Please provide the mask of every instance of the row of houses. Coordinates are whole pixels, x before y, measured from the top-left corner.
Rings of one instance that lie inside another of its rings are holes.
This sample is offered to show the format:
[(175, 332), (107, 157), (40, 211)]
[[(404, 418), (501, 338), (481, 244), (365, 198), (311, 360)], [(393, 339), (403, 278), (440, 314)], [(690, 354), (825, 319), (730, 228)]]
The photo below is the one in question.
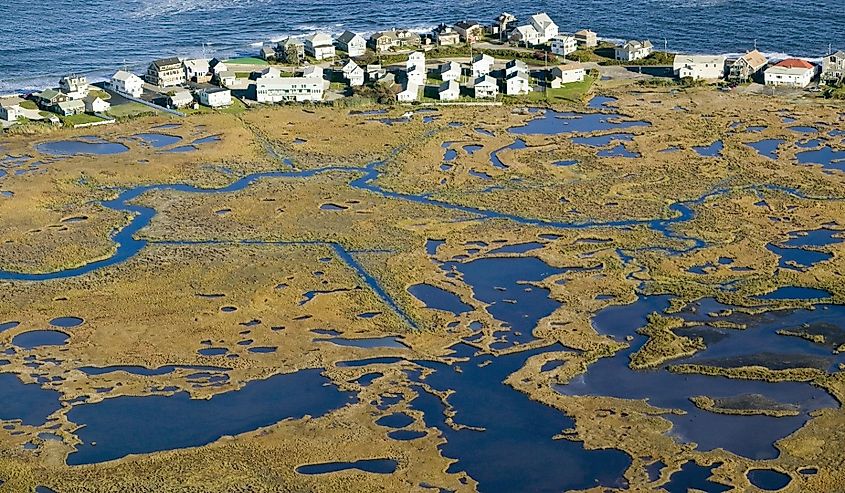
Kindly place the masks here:
[[(465, 66), (455, 61), (448, 61), (437, 66), (432, 73), (441, 81), (437, 91), (437, 99), (441, 101), (454, 101), (460, 98), (462, 93), (461, 81), (467, 81), (465, 94), (476, 99), (496, 98), (500, 93), (511, 96), (528, 95), (533, 89), (531, 82), (532, 76), (526, 63), (519, 60), (507, 61), (499, 71), (495, 70), (496, 60), (488, 54), (480, 54), (473, 57)], [(404, 72), (404, 84), (397, 96), (398, 102), (410, 102), (417, 101), (429, 75), (425, 62), (425, 53), (415, 52), (409, 56)], [(583, 80), (586, 74), (585, 68), (579, 64), (570, 64), (552, 68), (539, 74), (551, 88), (558, 88), (563, 84)]]
[(820, 66), (801, 59), (789, 58), (770, 65), (767, 57), (756, 49), (735, 59), (729, 61), (725, 55), (689, 55), (679, 54), (675, 56), (673, 66), (674, 74), (679, 78), (686, 78), (694, 80), (708, 80), (713, 81), (723, 79), (736, 83), (741, 83), (754, 80), (762, 82), (766, 85), (804, 88), (810, 85), (817, 75), (821, 74), (821, 83), (840, 83), (845, 73), (845, 53), (839, 52), (823, 58)]

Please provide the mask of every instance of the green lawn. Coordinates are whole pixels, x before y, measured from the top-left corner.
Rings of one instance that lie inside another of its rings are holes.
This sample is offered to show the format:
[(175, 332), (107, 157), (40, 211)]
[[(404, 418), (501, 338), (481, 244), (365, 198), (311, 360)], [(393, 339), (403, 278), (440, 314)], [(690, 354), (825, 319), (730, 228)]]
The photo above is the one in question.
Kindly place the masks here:
[(113, 105), (108, 112), (109, 115), (118, 118), (124, 118), (144, 114), (152, 114), (158, 112), (151, 107), (135, 102), (131, 102), (125, 104)]
[(227, 60), (223, 63), (239, 65), (250, 65), (269, 66), (270, 64), (266, 61), (259, 58), (253, 57), (241, 57)]
[(548, 101), (549, 102), (561, 101), (582, 102), (585, 96), (596, 79), (588, 75), (583, 81), (566, 84), (562, 85), (560, 89), (547, 89), (547, 91), (533, 91), (528, 95), (519, 97), (519, 98), (534, 102)]
[(28, 100), (24, 100), (20, 105), (22, 108), (33, 110), (37, 110), (38, 108), (36, 103), (32, 101)]
[(81, 124), (92, 123), (102, 121), (102, 119), (98, 117), (91, 115), (83, 113), (83, 114), (72, 115), (68, 116), (61, 116), (60, 118), (65, 126), (72, 126)]
[(101, 90), (93, 90), (89, 92), (89, 95), (93, 97), (98, 97), (103, 100), (109, 100), (111, 97), (111, 95), (105, 91)]

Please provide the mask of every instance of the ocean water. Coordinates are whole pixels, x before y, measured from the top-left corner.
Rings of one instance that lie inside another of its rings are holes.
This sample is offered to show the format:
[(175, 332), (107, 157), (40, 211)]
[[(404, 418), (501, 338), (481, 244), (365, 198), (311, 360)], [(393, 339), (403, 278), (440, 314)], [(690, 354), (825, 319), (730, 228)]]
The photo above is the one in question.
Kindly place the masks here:
[(841, 0), (606, 0), (516, 0), (505, 2), (458, 0), (427, 0), (395, 3), (370, 0), (313, 0), (306, 2), (295, 0), (52, 0), (38, 4), (21, 0), (0, 0), (0, 93), (52, 86), (63, 73), (84, 73), (96, 80), (123, 66), (139, 72), (154, 58), (169, 56), (227, 56), (254, 53), (261, 43), (318, 29), (338, 34), (346, 28), (365, 33), (395, 25), (425, 31), (440, 23), (473, 18), (487, 23), (504, 9), (522, 18), (538, 11), (547, 11), (565, 31), (588, 27), (608, 39), (651, 38), (659, 48), (665, 39), (670, 50), (698, 53), (734, 53), (753, 48), (755, 40), (763, 52), (816, 58), (826, 52), (829, 44), (845, 49), (845, 15)]

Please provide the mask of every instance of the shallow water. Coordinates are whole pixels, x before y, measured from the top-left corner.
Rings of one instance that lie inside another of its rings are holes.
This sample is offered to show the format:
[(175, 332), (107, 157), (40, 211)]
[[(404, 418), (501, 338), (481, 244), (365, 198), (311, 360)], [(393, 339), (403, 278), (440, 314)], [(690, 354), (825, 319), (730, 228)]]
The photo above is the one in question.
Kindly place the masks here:
[(30, 349), (46, 346), (57, 346), (64, 345), (69, 338), (68, 334), (60, 331), (52, 330), (35, 330), (24, 332), (12, 338), (12, 344), (21, 348)]
[(61, 141), (46, 142), (36, 145), (36, 148), (40, 153), (60, 156), (84, 154), (93, 154), (104, 155), (122, 153), (128, 151), (128, 147), (121, 143), (105, 142), (92, 142), (80, 140), (67, 140)]
[(157, 133), (140, 133), (133, 136), (142, 140), (155, 148), (165, 147), (176, 143), (182, 140), (181, 137), (172, 135)]
[(393, 459), (364, 459), (352, 462), (335, 462), (303, 465), (296, 468), (297, 473), (309, 475), (325, 474), (348, 470), (352, 469), (368, 473), (385, 474), (393, 473), (399, 464)]
[(320, 370), (303, 370), (296, 373), (277, 375), (261, 380), (249, 382), (239, 390), (215, 395), (210, 399), (190, 399), (185, 391), (169, 396), (122, 396), (95, 403), (74, 406), (67, 414), (70, 421), (85, 426), (76, 433), (83, 442), (66, 460), (69, 465), (89, 464), (115, 459), (127, 455), (203, 445), (226, 435), (235, 435), (275, 423), (287, 418), (299, 418), (305, 415), (320, 416), (353, 400), (354, 395), (339, 390), (320, 374)]
[(778, 471), (770, 469), (753, 469), (748, 472), (747, 476), (750, 482), (755, 486), (763, 490), (770, 491), (776, 491), (786, 487), (791, 481), (791, 477), (788, 475)]
[(450, 312), (455, 315), (471, 311), (473, 310), (472, 306), (465, 303), (456, 295), (439, 287), (426, 284), (416, 284), (408, 288), (408, 292), (424, 303), (426, 307)]

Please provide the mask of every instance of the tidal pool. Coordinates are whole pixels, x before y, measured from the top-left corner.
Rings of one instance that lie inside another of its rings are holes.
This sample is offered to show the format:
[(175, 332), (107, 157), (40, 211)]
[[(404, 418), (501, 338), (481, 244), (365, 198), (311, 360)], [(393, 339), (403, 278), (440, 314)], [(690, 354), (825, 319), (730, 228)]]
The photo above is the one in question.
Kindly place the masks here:
[(50, 325), (58, 327), (67, 328), (72, 328), (80, 325), (85, 322), (82, 318), (76, 317), (68, 316), (66, 317), (60, 317), (50, 320)]
[(397, 461), (390, 459), (364, 459), (352, 462), (334, 462), (303, 465), (296, 468), (297, 473), (309, 475), (324, 474), (348, 470), (357, 470), (370, 473), (383, 474), (389, 474), (395, 472), (398, 465)]
[(779, 471), (771, 469), (753, 469), (747, 472), (747, 477), (751, 484), (763, 490), (770, 491), (776, 491), (786, 487), (791, 481), (791, 477), (788, 475)]
[(795, 156), (800, 164), (819, 164), (828, 169), (836, 169), (841, 170), (845, 169), (845, 150), (835, 150), (828, 145), (817, 149), (800, 152)]
[(62, 156), (84, 154), (95, 154), (102, 155), (122, 153), (128, 151), (128, 147), (121, 143), (116, 143), (104, 141), (64, 140), (60, 141), (47, 142), (36, 145), (36, 149), (43, 154)]
[(774, 160), (778, 160), (778, 148), (786, 141), (783, 139), (765, 139), (760, 141), (747, 143), (745, 144), (754, 149), (762, 156)]
[(712, 474), (712, 470), (722, 463), (717, 463), (711, 466), (700, 466), (691, 460), (682, 465), (681, 470), (672, 474), (669, 482), (661, 487), (669, 493), (687, 493), (692, 489), (703, 491), (707, 493), (720, 493), (732, 489), (731, 487), (709, 480)]
[(576, 144), (594, 147), (604, 147), (615, 141), (622, 141), (629, 142), (633, 140), (633, 134), (627, 133), (615, 133), (596, 136), (578, 137), (574, 137), (570, 140)]
[(70, 336), (64, 332), (53, 330), (34, 330), (32, 331), (24, 332), (14, 337), (11, 342), (14, 345), (22, 348), (29, 349), (46, 346), (60, 346), (66, 343)]
[(497, 248), (492, 250), (488, 252), (488, 254), (525, 253), (543, 247), (543, 243), (537, 242), (529, 242), (525, 243), (513, 244)]
[(399, 338), (394, 336), (386, 336), (388, 337), (362, 338), (357, 339), (337, 337), (314, 339), (315, 342), (327, 342), (342, 346), (362, 348), (384, 348), (407, 349), (407, 346), (401, 342)]
[(783, 286), (769, 293), (767, 293), (756, 297), (759, 299), (768, 300), (803, 300), (822, 299), (830, 297), (832, 294), (825, 290), (812, 288), (791, 286)]
[(439, 287), (428, 284), (417, 284), (408, 288), (408, 292), (424, 303), (426, 307), (450, 312), (456, 315), (463, 313), (473, 311), (472, 306), (465, 303), (456, 295)]
[(133, 136), (143, 141), (155, 148), (165, 147), (176, 143), (182, 140), (181, 137), (167, 134), (155, 133), (140, 133)]
[(37, 384), (24, 384), (16, 375), (7, 373), (0, 373), (0, 420), (21, 420), (23, 425), (39, 426), (45, 423), (50, 415), (62, 408), (60, 401), (61, 394), (55, 390), (42, 388)]
[(523, 149), (527, 147), (525, 141), (521, 139), (517, 139), (511, 144), (491, 152), (490, 158), (491, 164), (493, 167), (501, 169), (506, 169), (508, 166), (503, 163), (499, 157), (499, 153), (508, 150), (516, 150)]
[(590, 113), (558, 112), (547, 108), (537, 117), (529, 121), (523, 126), (509, 128), (508, 132), (514, 134), (537, 134), (552, 135), (572, 133), (588, 133), (616, 129), (651, 126), (648, 122), (643, 121), (627, 120), (620, 115), (611, 113)]
[(275, 375), (264, 380), (252, 381), (239, 390), (214, 395), (209, 399), (191, 399), (186, 392), (179, 392), (171, 396), (121, 396), (94, 403), (74, 406), (68, 413), (68, 420), (83, 426), (76, 432), (82, 442), (66, 461), (70, 465), (91, 464), (116, 459), (131, 454), (140, 454), (172, 449), (198, 446), (213, 442), (223, 436), (240, 434), (290, 418), (297, 419), (305, 415), (320, 416), (353, 400), (353, 394), (339, 390), (320, 374), (321, 370), (311, 369), (289, 374)]
[(720, 139), (707, 146), (694, 146), (693, 148), (700, 156), (705, 157), (717, 157), (721, 156), (721, 153), (724, 148), (724, 144)]

